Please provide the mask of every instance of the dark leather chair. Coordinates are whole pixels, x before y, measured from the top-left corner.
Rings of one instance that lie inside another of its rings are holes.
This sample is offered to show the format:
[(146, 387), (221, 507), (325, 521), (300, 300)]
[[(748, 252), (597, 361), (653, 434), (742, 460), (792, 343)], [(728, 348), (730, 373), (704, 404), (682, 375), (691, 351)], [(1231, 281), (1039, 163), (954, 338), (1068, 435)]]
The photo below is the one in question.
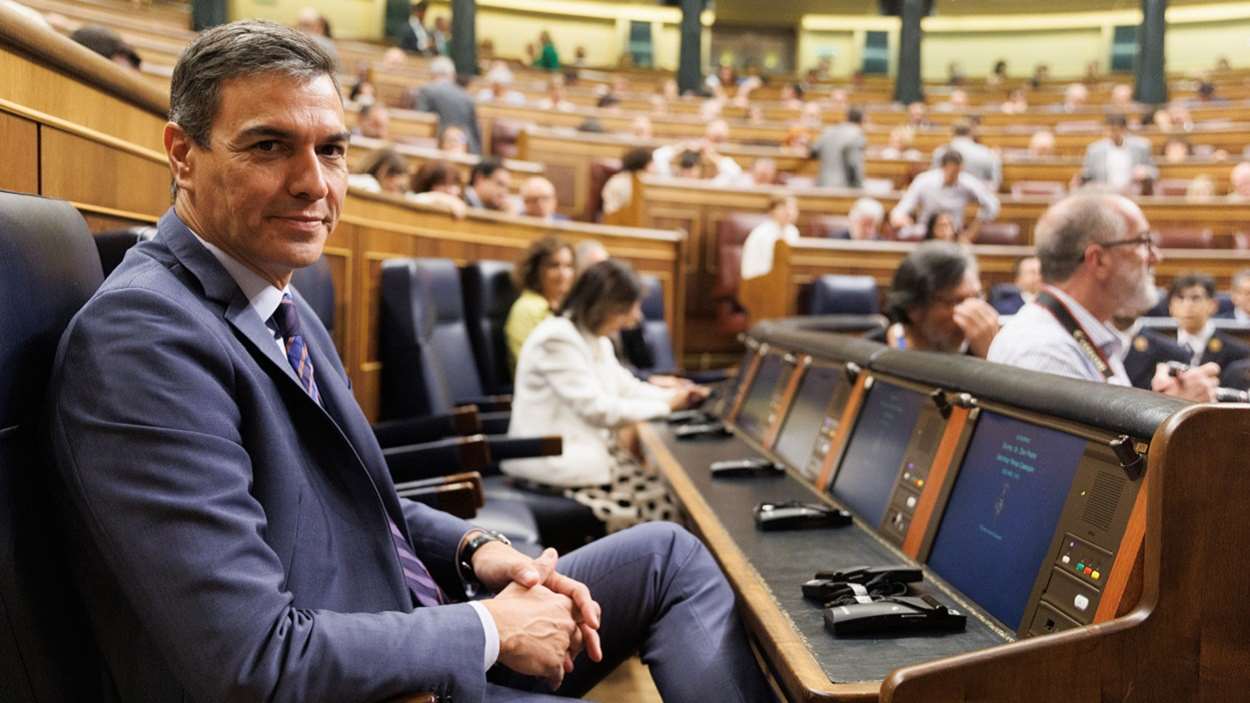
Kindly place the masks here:
[(94, 239), (98, 252), (104, 277), (107, 277), (121, 262), (128, 250), (138, 242), (150, 239), (156, 235), (156, 228), (149, 226), (139, 226), (128, 228), (104, 231), (95, 234)]
[(1021, 231), (1018, 223), (1006, 222), (985, 222), (980, 225), (975, 240), (975, 244), (1015, 245), (1019, 243)]
[(313, 265), (296, 270), (292, 276), (291, 284), (312, 308), (327, 330), (333, 335), (336, 314), (335, 307), (335, 294), (329, 262), (322, 256)]
[(741, 259), (743, 245), (751, 230), (767, 219), (767, 214), (735, 212), (725, 216), (717, 223), (716, 234), (717, 267), (716, 282), (713, 293), (718, 331), (728, 334), (735, 334), (746, 331), (748, 324), (747, 313), (739, 301), (738, 294), (741, 281)]
[[(380, 344), (382, 363), (382, 413), (387, 418), (443, 413), (465, 403), (494, 408), (505, 407), (510, 398), (484, 396), (465, 320), (459, 271), (450, 259), (390, 259), (382, 264)], [(519, 499), (533, 511), (543, 543), (565, 552), (603, 534), (603, 526), (588, 507), (562, 496), (517, 489), (510, 480), (491, 469), (483, 482), (488, 506), (495, 500)], [(495, 460), (559, 454), (559, 438), (521, 438), (488, 435), (487, 443)], [(482, 420), (489, 432), (505, 432), (508, 422), (507, 412), (495, 412)]]
[(596, 222), (602, 219), (602, 191), (604, 186), (611, 177), (622, 170), (621, 158), (598, 158), (591, 161), (590, 169), (589, 186), (586, 211), (583, 218), (587, 221)]
[(497, 118), (492, 122), (490, 134), (490, 154), (500, 158), (516, 158), (518, 152), (517, 143), (519, 134), (526, 124), (515, 120)]
[(69, 320), (102, 282), (100, 260), (85, 221), (68, 203), (0, 191), (0, 324), (0, 699), (19, 703), (103, 700), (111, 697), (85, 612), (70, 580), (68, 554), (60, 544), (62, 523), (54, 517), (52, 469), (46, 462), (40, 428), (48, 380), (59, 339)]
[(1208, 249), (1219, 248), (1215, 237), (1209, 228), (1194, 228), (1173, 227), (1158, 229), (1158, 243), (1161, 248)]
[(826, 274), (813, 281), (808, 298), (809, 302), (806, 314), (813, 315), (878, 315), (880, 310), (880, 301), (876, 282), (871, 276)]
[(468, 333), (484, 392), (494, 395), (511, 394), (513, 385), (512, 373), (508, 363), (506, 339), (504, 328), (511, 307), (519, 295), (512, 278), (513, 266), (511, 262), (484, 260), (468, 264), (460, 270), (464, 297), (464, 312), (468, 327)]

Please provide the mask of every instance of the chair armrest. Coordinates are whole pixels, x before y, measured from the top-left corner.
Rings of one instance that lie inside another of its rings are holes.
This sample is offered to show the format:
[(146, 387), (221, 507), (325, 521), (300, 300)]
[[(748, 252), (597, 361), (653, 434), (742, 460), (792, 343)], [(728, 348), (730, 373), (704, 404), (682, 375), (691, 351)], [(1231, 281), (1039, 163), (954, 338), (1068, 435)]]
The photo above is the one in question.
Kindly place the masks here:
[(486, 437), (486, 441), (489, 447), (491, 457), (494, 462), (510, 459), (517, 459), (547, 456), (557, 456), (562, 454), (562, 436), (515, 437), (495, 436), (491, 435)]
[(468, 437), (455, 437), (422, 444), (407, 445), (384, 449), (383, 453), (393, 480), (398, 483), (444, 476), (452, 472), (481, 469), (493, 461), (484, 435), (473, 435)]
[(489, 412), (479, 413), (478, 417), (481, 428), (481, 432), (489, 436), (494, 435), (506, 435), (509, 429), (511, 413), (507, 412), (495, 411), (497, 412)]
[(456, 408), (450, 413), (390, 420), (376, 423), (372, 426), (376, 438), (383, 448), (395, 447), (429, 442), (455, 436), (463, 436), (477, 434), (482, 431), (476, 406), (462, 406)]
[(476, 472), (464, 472), (436, 478), (426, 479), (396, 484), (395, 488), (399, 496), (413, 500), (462, 518), (467, 519), (474, 517), (484, 503), (484, 499), (481, 475)]
[(512, 395), (492, 395), (475, 398), (462, 399), (457, 402), (457, 405), (476, 405), (481, 412), (506, 411), (510, 409), (512, 402)]

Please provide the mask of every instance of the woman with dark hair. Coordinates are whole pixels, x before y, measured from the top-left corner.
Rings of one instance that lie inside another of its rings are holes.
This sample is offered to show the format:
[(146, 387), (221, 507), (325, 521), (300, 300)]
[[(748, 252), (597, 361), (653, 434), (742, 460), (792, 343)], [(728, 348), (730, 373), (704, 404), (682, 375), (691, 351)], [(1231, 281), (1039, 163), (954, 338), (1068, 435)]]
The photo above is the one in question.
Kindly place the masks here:
[(417, 194), (435, 192), (443, 193), (458, 198), (462, 197), (462, 184), (459, 170), (450, 162), (443, 160), (435, 160), (424, 163), (412, 177), (411, 190)]
[(893, 324), (886, 330), (884, 342), (895, 348), (972, 354), (984, 358), (999, 328), (998, 315), (984, 298), (975, 257), (968, 248), (952, 242), (930, 241), (921, 244), (903, 259), (895, 273), (886, 301), (886, 312)]
[(561, 434), (564, 448), (560, 456), (502, 461), (501, 469), (530, 489), (559, 492), (590, 507), (610, 533), (645, 520), (672, 519), (672, 504), (659, 478), (645, 470), (617, 436), (632, 429), (635, 423), (661, 417), (706, 397), (706, 389), (692, 386), (671, 390), (640, 381), (618, 363), (610, 337), (640, 320), (641, 285), (627, 264), (610, 258), (589, 267), (579, 276), (557, 314), (540, 323), (523, 345), (517, 368), (509, 435)]
[(521, 293), (510, 309), (505, 325), (505, 336), (508, 350), (510, 366), (515, 370), (523, 344), (539, 324), (552, 315), (553, 311), (559, 309), (573, 284), (575, 273), (575, 253), (571, 245), (553, 236), (548, 236), (533, 242), (514, 271), (514, 280)]
[(956, 241), (958, 237), (953, 220), (949, 214), (943, 211), (937, 211), (930, 216), (926, 224), (924, 240), (952, 241)]
[(378, 192), (403, 195), (407, 192), (409, 183), (408, 165), (403, 156), (388, 147), (373, 152), (363, 164), (362, 173), (349, 175), (349, 185), (371, 192)]

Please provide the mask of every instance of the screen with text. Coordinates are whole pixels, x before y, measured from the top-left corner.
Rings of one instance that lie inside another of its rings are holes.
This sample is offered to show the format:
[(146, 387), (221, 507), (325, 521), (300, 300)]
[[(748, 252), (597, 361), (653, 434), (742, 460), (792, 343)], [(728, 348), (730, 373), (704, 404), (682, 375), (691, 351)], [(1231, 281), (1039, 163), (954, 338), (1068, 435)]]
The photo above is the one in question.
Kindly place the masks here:
[(876, 379), (862, 408), (831, 490), (832, 495), (870, 524), (879, 525), (884, 514), (904, 454), (916, 425), (922, 404), (931, 401), (923, 394)]
[(929, 567), (1010, 628), (1018, 628), (1031, 591), (1050, 544), (1087, 441), (1076, 436), (987, 411), (981, 413), (940, 524), (928, 562)]

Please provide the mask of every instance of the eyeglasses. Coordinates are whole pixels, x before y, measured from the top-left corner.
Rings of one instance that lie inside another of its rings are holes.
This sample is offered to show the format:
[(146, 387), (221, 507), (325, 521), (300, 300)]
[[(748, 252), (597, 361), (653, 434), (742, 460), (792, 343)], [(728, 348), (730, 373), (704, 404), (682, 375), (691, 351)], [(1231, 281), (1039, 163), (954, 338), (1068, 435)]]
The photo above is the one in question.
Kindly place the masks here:
[(1149, 248), (1160, 246), (1157, 232), (1144, 232), (1135, 237), (1117, 240), (1113, 240), (1108, 242), (1093, 242), (1104, 248), (1112, 248), (1122, 246), (1132, 246)]

